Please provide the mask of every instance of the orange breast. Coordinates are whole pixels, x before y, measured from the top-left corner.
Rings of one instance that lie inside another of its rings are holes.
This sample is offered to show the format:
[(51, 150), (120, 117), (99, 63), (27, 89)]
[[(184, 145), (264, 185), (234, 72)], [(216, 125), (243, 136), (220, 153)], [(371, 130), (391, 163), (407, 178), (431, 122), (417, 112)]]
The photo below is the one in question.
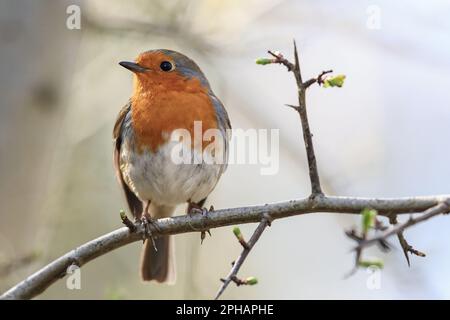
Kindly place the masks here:
[[(142, 88), (135, 89), (135, 93), (132, 98), (132, 123), (137, 142), (138, 152), (142, 152), (144, 149), (148, 148), (153, 152), (157, 151), (160, 145), (165, 143), (170, 138), (170, 134), (173, 130), (180, 129), (186, 129), (190, 132), (192, 141), (194, 141), (194, 121), (202, 121), (202, 134), (207, 130), (212, 128), (217, 129), (217, 120), (214, 107), (206, 91), (197, 79), (192, 79), (174, 83), (153, 83), (151, 88), (144, 92)], [(210, 142), (206, 141), (202, 146), (203, 148)]]

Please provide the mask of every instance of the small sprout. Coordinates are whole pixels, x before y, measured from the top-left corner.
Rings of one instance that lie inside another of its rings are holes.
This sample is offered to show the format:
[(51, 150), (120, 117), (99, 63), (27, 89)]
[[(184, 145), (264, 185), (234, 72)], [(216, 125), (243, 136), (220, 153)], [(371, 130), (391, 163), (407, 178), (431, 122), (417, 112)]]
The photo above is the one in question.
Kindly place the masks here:
[(255, 60), (256, 64), (263, 65), (265, 65), (273, 63), (274, 60), (269, 58), (258, 58)]
[(346, 78), (346, 76), (344, 75), (336, 75), (336, 76), (328, 78), (324, 80), (323, 81), (323, 86), (324, 88), (333, 87), (342, 87)]
[(255, 285), (259, 282), (258, 281), (256, 277), (249, 277), (247, 278), (246, 278), (244, 282), (245, 282), (246, 285)]
[(128, 227), (131, 232), (132, 232), (136, 231), (136, 227), (133, 223), (127, 216), (124, 210), (120, 210), (120, 217), (122, 221), (123, 224)]
[(234, 227), (233, 230), (234, 235), (235, 235), (239, 242), (245, 249), (249, 249), (249, 245), (248, 244), (245, 240), (239, 228), (240, 227)]
[(233, 230), (233, 232), (236, 237), (239, 241), (243, 241), (244, 239), (239, 227), (234, 227)]
[(375, 226), (376, 216), (377, 216), (377, 212), (376, 210), (365, 208), (362, 212), (362, 225), (363, 233), (366, 234), (367, 234), (368, 231)]
[(367, 268), (374, 267), (381, 269), (385, 266), (384, 265), (383, 261), (379, 260), (363, 260), (358, 262), (358, 265), (361, 267)]

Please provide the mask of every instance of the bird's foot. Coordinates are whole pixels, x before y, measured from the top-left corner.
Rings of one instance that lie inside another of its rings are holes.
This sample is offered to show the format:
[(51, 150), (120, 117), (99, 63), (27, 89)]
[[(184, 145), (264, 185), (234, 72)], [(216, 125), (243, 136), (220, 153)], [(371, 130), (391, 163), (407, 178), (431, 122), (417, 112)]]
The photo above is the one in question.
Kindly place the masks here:
[(137, 220), (136, 222), (140, 224), (144, 227), (144, 237), (143, 241), (145, 242), (146, 239), (151, 239), (152, 243), (155, 250), (156, 252), (157, 250), (155, 243), (155, 236), (153, 235), (153, 231), (160, 231), (160, 229), (155, 222), (155, 220), (153, 219), (148, 215), (145, 214), (140, 218), (135, 219)]
[(187, 211), (188, 214), (192, 216), (192, 215), (197, 214), (201, 214), (206, 217), (208, 216), (208, 213), (214, 211), (214, 207), (212, 206), (210, 206), (209, 210), (206, 208), (199, 205), (195, 203), (189, 203)]
[[(210, 212), (214, 211), (214, 207), (210, 205), (209, 211), (207, 208), (197, 205), (199, 204), (193, 203), (189, 203), (188, 207), (187, 212), (189, 216), (193, 216), (195, 214), (200, 214), (206, 219), (207, 219)], [(211, 237), (211, 233), (209, 229), (201, 231), (201, 232), (200, 238), (201, 236), (201, 245), (206, 237), (206, 233), (208, 233)]]

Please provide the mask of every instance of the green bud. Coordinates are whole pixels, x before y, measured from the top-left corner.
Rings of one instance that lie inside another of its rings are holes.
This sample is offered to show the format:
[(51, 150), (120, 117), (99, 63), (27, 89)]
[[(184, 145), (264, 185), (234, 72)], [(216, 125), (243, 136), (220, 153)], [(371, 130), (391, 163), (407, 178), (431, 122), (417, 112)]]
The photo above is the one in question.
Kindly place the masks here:
[(383, 261), (379, 260), (375, 260), (369, 261), (371, 260), (367, 260), (363, 261), (359, 261), (358, 264), (361, 267), (367, 268), (372, 267), (376, 267), (380, 269), (381, 269), (385, 266), (384, 265)]
[(258, 281), (256, 277), (248, 277), (245, 281), (246, 284), (249, 285), (255, 285), (259, 282)]
[(267, 58), (258, 58), (255, 60), (256, 64), (263, 65), (265, 65), (273, 63), (273, 59)]
[(233, 230), (234, 235), (239, 239), (243, 238), (242, 237), (242, 234), (239, 227), (234, 227)]
[(328, 78), (324, 80), (323, 85), (324, 88), (333, 87), (342, 87), (344, 83), (344, 81), (346, 77), (345, 75), (336, 75), (336, 76)]
[(377, 215), (377, 211), (373, 209), (369, 209), (367, 208), (362, 211), (362, 225), (363, 233), (366, 234), (369, 230), (369, 229), (374, 227), (375, 223), (375, 220)]
[(120, 210), (120, 216), (122, 220), (125, 220), (126, 219), (126, 215), (124, 210)]

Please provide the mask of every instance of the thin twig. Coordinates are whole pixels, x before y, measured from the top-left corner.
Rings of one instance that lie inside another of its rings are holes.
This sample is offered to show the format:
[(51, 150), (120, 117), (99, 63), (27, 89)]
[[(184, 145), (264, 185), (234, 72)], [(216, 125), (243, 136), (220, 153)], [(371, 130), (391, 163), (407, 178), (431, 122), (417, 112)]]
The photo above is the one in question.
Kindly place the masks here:
[(283, 64), (287, 69), (288, 71), (292, 71), (295, 69), (295, 65), (288, 60), (279, 52), (274, 52), (270, 50), (268, 50), (268, 53), (274, 57), (273, 63)]
[(306, 107), (306, 91), (312, 84), (316, 83), (323, 84), (323, 77), (327, 74), (332, 72), (332, 70), (323, 71), (318, 77), (309, 80), (303, 83), (302, 77), (298, 52), (295, 40), (294, 41), (294, 64), (287, 59), (286, 59), (282, 53), (269, 50), (268, 53), (275, 58), (271, 63), (276, 63), (284, 65), (290, 73), (292, 72), (296, 80), (298, 95), (298, 107), (290, 104), (285, 105), (292, 108), (299, 113), (303, 134), (303, 138), (306, 150), (309, 170), (309, 174), (311, 185), (311, 197), (322, 196), (323, 192), (321, 187), (314, 148), (312, 140), (312, 134), (309, 125)]
[(310, 129), (309, 124), (306, 106), (306, 90), (310, 84), (303, 83), (302, 78), (300, 64), (297, 47), (294, 40), (294, 58), (295, 60), (293, 72), (296, 80), (298, 92), (298, 102), (299, 108), (295, 110), (297, 111), (300, 117), (303, 133), (303, 137), (306, 150), (309, 170), (309, 174), (311, 185), (311, 194), (314, 198), (314, 196), (319, 196), (323, 195), (322, 189), (320, 183), (316, 159), (314, 148), (312, 140), (312, 134)]
[[(403, 232), (399, 232), (398, 234), (397, 232), (397, 237), (402, 248), (402, 250), (407, 261), (408, 266), (410, 267), (410, 259), (408, 253), (421, 257), (425, 257), (427, 255), (426, 254), (422, 252), (415, 249), (409, 244), (404, 236)], [(396, 225), (398, 224), (397, 217), (396, 215), (389, 217), (389, 221), (392, 225)]]
[(247, 246), (243, 246), (243, 250), (237, 259), (234, 263), (227, 277), (224, 279), (222, 284), (215, 297), (215, 301), (220, 297), (231, 282), (235, 282), (237, 285), (242, 284), (237, 277), (237, 274), (243, 263), (247, 257), (251, 250), (262, 234), (267, 226), (269, 226), (271, 222), (270, 216), (264, 215), (261, 221), (248, 242), (246, 242)]
[(361, 241), (355, 249), (357, 251), (372, 245), (377, 242), (385, 240), (389, 237), (393, 235), (397, 235), (402, 233), (406, 229), (418, 223), (422, 222), (431, 218), (438, 215), (446, 213), (450, 210), (450, 201), (446, 200), (430, 208), (425, 211), (419, 216), (415, 218), (411, 217), (409, 220), (402, 224), (397, 224), (393, 227), (385, 231), (379, 235), (373, 237), (369, 239)]
[(317, 83), (320, 85), (322, 85), (324, 83), (324, 79), (325, 75), (326, 75), (333, 72), (333, 70), (326, 70), (328, 71), (323, 71), (315, 78), (313, 78), (305, 82), (304, 83), (303, 85), (306, 90), (308, 88), (315, 83)]

